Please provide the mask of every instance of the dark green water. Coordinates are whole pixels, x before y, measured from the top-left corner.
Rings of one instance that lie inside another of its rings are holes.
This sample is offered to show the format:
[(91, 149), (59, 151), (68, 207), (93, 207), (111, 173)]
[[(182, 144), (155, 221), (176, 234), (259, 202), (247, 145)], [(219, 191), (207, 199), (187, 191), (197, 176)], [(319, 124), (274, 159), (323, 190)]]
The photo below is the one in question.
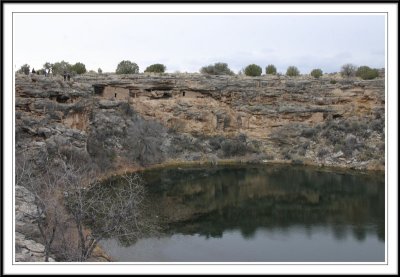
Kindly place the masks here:
[(152, 212), (164, 228), (158, 236), (141, 239), (129, 246), (121, 246), (116, 239), (108, 239), (101, 243), (104, 248), (116, 261), (137, 262), (381, 262), (385, 261), (385, 181), (384, 174), (361, 174), (350, 171), (344, 172), (325, 171), (320, 169), (297, 166), (278, 166), (245, 165), (241, 166), (228, 166), (166, 169), (147, 171), (141, 175), (145, 180)]

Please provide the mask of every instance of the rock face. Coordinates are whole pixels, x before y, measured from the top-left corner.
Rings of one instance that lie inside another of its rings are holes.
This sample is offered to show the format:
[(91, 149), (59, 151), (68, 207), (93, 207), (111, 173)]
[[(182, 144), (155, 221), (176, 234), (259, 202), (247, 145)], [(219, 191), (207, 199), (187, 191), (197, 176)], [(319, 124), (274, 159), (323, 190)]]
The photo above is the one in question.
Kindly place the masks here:
[[(44, 252), (45, 246), (33, 240), (28, 239), (22, 234), (16, 231), (15, 236), (15, 245), (16, 249), (15, 258), (16, 262), (45, 262), (45, 257)], [(55, 262), (55, 258), (49, 257), (48, 261), (51, 262)]]
[[(264, 76), (260, 77), (225, 76), (211, 76), (196, 74), (127, 75), (85, 74), (65, 83), (60, 77), (53, 77), (16, 75), (15, 120), (16, 150), (35, 149), (67, 158), (72, 156), (85, 162), (89, 162), (104, 170), (110, 171), (128, 166), (157, 164), (170, 161), (183, 161), (217, 162), (224, 159), (259, 162), (263, 161), (301, 163), (364, 169), (385, 169), (385, 84), (382, 78), (366, 81), (325, 76), (318, 79), (307, 77)], [(17, 209), (26, 209), (21, 204)]]
[[(43, 244), (37, 242), (32, 238), (36, 238), (39, 236), (39, 232), (35, 223), (30, 215), (36, 215), (37, 209), (34, 200), (34, 196), (23, 186), (16, 185), (15, 189), (15, 258), (16, 262), (45, 262), (45, 257), (44, 252), (45, 248)], [(49, 262), (54, 262), (55, 260), (53, 257), (49, 257)]]
[(17, 147), (25, 147), (33, 142), (38, 147), (44, 147), (48, 151), (70, 151), (92, 158), (94, 163), (111, 168), (123, 163), (147, 165), (174, 159), (183, 161), (201, 159), (206, 161), (212, 159), (264, 157), (270, 160), (301, 161), (307, 163), (363, 168), (384, 168), (385, 109), (384, 79), (364, 81), (353, 79), (333, 79), (327, 76), (317, 79), (310, 77), (294, 78), (279, 76), (249, 77), (231, 76), (211, 76), (196, 74), (174, 75), (148, 75), (139, 74), (122, 76), (114, 75), (85, 75), (76, 77), (74, 81), (64, 83), (61, 79), (36, 76), (34, 83), (28, 76), (16, 75), (16, 129)]

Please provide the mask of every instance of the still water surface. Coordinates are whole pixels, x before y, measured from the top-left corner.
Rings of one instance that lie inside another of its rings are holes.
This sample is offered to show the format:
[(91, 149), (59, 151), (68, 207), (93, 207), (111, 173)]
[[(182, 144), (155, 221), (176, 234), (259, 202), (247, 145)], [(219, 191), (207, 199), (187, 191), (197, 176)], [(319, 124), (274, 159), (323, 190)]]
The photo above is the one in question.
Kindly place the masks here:
[(385, 183), (383, 174), (361, 174), (350, 171), (344, 172), (335, 172), (300, 166), (283, 166), (239, 165), (234, 166), (200, 167), (195, 168), (185, 167), (145, 171), (142, 175), (145, 181), (152, 210), (163, 226), (163, 231), (155, 237), (144, 238), (129, 246), (121, 245), (117, 239), (107, 239), (100, 244), (116, 261), (135, 262), (383, 262), (385, 258)]

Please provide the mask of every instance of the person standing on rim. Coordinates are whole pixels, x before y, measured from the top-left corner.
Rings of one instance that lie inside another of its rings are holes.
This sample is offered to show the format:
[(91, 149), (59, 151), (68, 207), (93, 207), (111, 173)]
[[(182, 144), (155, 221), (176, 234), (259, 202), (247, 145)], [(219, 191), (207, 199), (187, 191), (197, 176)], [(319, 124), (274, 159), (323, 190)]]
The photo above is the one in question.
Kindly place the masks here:
[(63, 74), (64, 80), (65, 82), (66, 80), (66, 78), (67, 74), (65, 70)]

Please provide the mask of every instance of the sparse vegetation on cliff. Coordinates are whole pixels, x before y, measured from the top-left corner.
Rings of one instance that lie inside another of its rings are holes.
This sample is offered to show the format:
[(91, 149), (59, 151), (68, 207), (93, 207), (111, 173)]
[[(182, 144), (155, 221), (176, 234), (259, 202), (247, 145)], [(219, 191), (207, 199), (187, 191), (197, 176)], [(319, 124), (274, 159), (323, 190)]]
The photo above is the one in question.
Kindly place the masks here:
[[(123, 175), (124, 182), (117, 186), (112, 186), (105, 184), (92, 184), (89, 188), (85, 188), (80, 180), (76, 180), (73, 174), (69, 185), (69, 189), (65, 198), (65, 203), (68, 211), (71, 213), (78, 232), (78, 248), (79, 250), (78, 261), (86, 261), (92, 254), (95, 248), (100, 241), (106, 238), (113, 237), (118, 237), (119, 241), (126, 243), (132, 243), (145, 234), (148, 235), (151, 229), (150, 218), (146, 218), (145, 211), (146, 207), (144, 202), (146, 194), (143, 181), (138, 174), (130, 175)], [(91, 227), (91, 232), (87, 235), (85, 231), (85, 226)]]
[(287, 69), (286, 74), (287, 76), (294, 77), (299, 75), (300, 73), (297, 67), (295, 66), (289, 66)]
[(341, 71), (340, 71), (342, 76), (345, 77), (349, 78), (350, 77), (354, 77), (356, 72), (357, 68), (355, 65), (351, 64), (346, 64), (341, 67)]
[(61, 75), (65, 72), (63, 71), (69, 72), (71, 71), (71, 67), (72, 67), (70, 63), (63, 61), (59, 62), (57, 62), (52, 65), (52, 71), (54, 75)]
[(43, 68), (48, 70), (52, 69), (53, 66), (54, 65), (49, 62), (46, 62), (43, 66)]
[(266, 74), (276, 75), (277, 71), (276, 67), (273, 65), (271, 64), (267, 66), (266, 69)]
[(311, 157), (314, 155), (322, 161), (331, 163), (340, 159), (345, 160), (356, 160), (363, 162), (370, 160), (374, 160), (384, 165), (384, 123), (383, 118), (379, 117), (372, 120), (331, 119), (318, 124), (314, 127), (310, 127), (305, 124), (290, 124), (274, 131), (270, 137), (281, 149), (281, 154), (284, 159), (291, 160), (298, 159), (307, 155)]
[(244, 70), (245, 75), (250, 76), (254, 76), (252, 77), (259, 76), (260, 76), (262, 72), (262, 68), (259, 66), (255, 64), (251, 64), (247, 66), (246, 66)]
[(135, 74), (139, 73), (139, 66), (135, 63), (128, 60), (124, 60), (119, 63), (116, 70), (116, 74)]
[(367, 66), (360, 66), (357, 70), (355, 74), (358, 78), (359, 77), (364, 80), (368, 80), (376, 78), (379, 76), (379, 73), (377, 69), (373, 69)]
[(145, 69), (144, 73), (145, 72), (160, 73), (164, 73), (166, 69), (166, 66), (162, 64), (154, 64), (149, 66)]
[(233, 71), (230, 70), (227, 63), (223, 63), (219, 62), (213, 65), (209, 65), (201, 68), (200, 71), (200, 73), (204, 74), (215, 75), (234, 75)]
[(310, 74), (312, 76), (315, 78), (317, 78), (317, 79), (323, 75), (323, 73), (321, 69), (313, 69)]
[(23, 64), (17, 72), (18, 73), (22, 74), (29, 75), (30, 71), (30, 66), (28, 64), (24, 64), (24, 66)]
[(87, 72), (85, 65), (83, 63), (77, 62), (77, 63), (71, 66), (71, 71), (77, 74), (83, 74)]
[[(118, 186), (110, 188), (105, 184), (100, 185), (96, 182), (100, 174), (90, 162), (79, 159), (70, 152), (65, 152), (69, 157), (66, 161), (61, 153), (53, 155), (45, 152), (30, 150), (18, 152), (16, 156), (16, 185), (26, 187), (34, 197), (34, 202), (36, 209), (26, 213), (36, 224), (40, 232), (40, 242), (44, 244), (45, 261), (49, 261), (50, 255), (55, 256), (57, 261), (87, 261), (92, 255), (100, 240), (116, 235), (122, 242), (131, 242), (142, 236), (155, 230), (156, 226), (146, 214), (145, 193), (144, 184), (139, 175), (124, 175), (124, 182)], [(75, 224), (75, 228), (71, 228), (71, 224)]]

